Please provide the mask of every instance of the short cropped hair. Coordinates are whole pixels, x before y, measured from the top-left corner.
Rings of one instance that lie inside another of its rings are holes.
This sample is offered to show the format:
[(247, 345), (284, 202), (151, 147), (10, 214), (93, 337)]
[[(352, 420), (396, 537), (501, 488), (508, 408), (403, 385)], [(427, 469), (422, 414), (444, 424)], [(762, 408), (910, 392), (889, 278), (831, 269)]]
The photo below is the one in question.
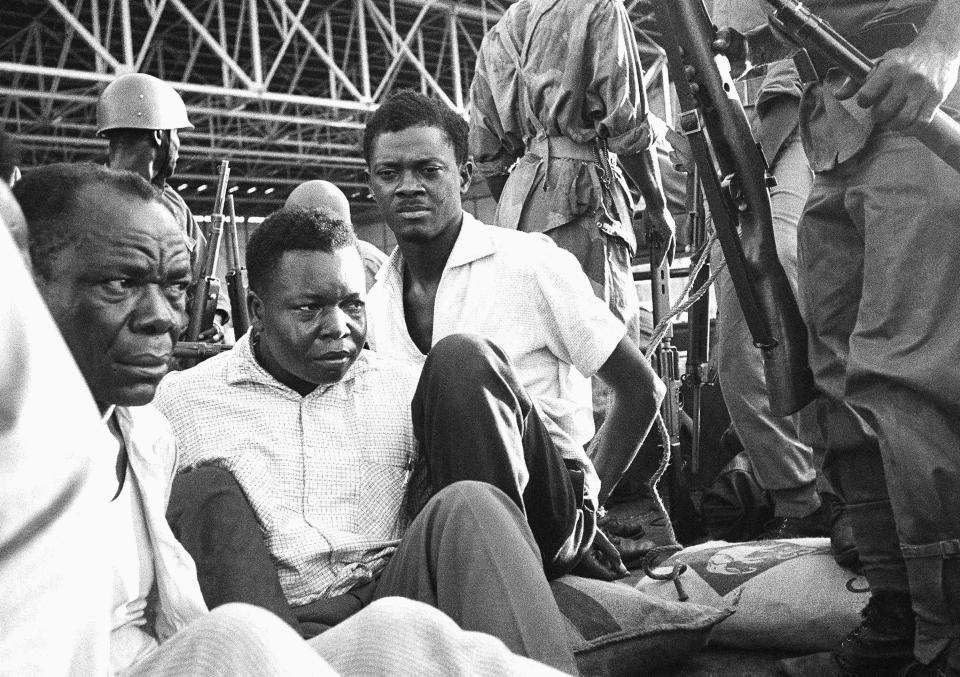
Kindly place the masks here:
[(411, 90), (399, 90), (384, 101), (368, 120), (364, 130), (363, 141), (363, 151), (367, 164), (369, 165), (374, 144), (378, 136), (384, 133), (401, 131), (414, 127), (437, 127), (445, 134), (452, 145), (457, 163), (462, 164), (467, 161), (469, 154), (468, 138), (469, 128), (465, 120), (441, 102)]
[(29, 170), (14, 186), (13, 192), (23, 211), (26, 219), (30, 254), (35, 274), (44, 279), (50, 279), (54, 258), (68, 246), (79, 241), (81, 233), (73, 216), (78, 197), (82, 193), (88, 191), (92, 193), (103, 187), (114, 190), (122, 196), (156, 202), (163, 205), (159, 192), (141, 176), (133, 172), (117, 170), (93, 163), (58, 163)]
[(328, 217), (322, 211), (299, 208), (284, 208), (269, 215), (250, 237), (246, 250), (246, 264), (250, 289), (258, 294), (262, 294), (284, 253), (295, 250), (318, 251), (330, 253), (343, 248), (357, 245), (357, 238), (351, 225), (345, 221)]

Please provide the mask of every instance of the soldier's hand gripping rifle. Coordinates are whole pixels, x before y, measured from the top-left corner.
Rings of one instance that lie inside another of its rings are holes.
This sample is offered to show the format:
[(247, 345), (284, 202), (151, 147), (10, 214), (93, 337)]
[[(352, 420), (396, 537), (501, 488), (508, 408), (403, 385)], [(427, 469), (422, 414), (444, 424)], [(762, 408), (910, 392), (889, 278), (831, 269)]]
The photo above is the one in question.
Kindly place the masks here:
[[(848, 77), (858, 84), (864, 82), (876, 64), (861, 52), (825, 21), (811, 12), (800, 3), (793, 0), (765, 0), (776, 9), (770, 20), (772, 26), (791, 39), (797, 46), (820, 54), (840, 68)], [(941, 110), (937, 108), (931, 122), (916, 127), (906, 132), (919, 140), (955, 170), (960, 172), (960, 124)]]
[(186, 333), (184, 339), (188, 342), (196, 342), (201, 334), (213, 326), (220, 289), (220, 283), (216, 276), (216, 267), (224, 221), (224, 207), (229, 176), (229, 161), (223, 160), (220, 164), (217, 188), (203, 265), (197, 280)]
[(225, 277), (231, 308), (231, 318), (233, 325), (235, 338), (238, 340), (249, 330), (250, 322), (247, 303), (248, 282), (246, 269), (242, 264), (239, 248), (234, 200), (232, 194), (228, 198), (229, 219), (226, 225), (227, 253), (228, 270)]
[(732, 280), (755, 345), (761, 349), (772, 411), (782, 416), (797, 411), (816, 395), (808, 363), (806, 333), (793, 292), (776, 253), (769, 199), (767, 166), (736, 93), (727, 58), (714, 52), (712, 46), (716, 31), (701, 0), (652, 0), (681, 107), (680, 128), (689, 141)]

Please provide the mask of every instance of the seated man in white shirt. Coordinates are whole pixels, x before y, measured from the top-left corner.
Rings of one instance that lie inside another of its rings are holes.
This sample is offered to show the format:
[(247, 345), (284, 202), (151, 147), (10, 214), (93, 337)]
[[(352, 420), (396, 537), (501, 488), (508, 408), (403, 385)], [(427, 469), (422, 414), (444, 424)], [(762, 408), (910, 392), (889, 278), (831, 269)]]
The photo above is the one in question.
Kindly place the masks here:
[[(430, 608), (401, 600), (388, 600), (359, 614), (337, 631), (306, 643), (276, 617), (253, 606), (233, 604), (208, 613), (198, 586), (192, 560), (170, 532), (164, 514), (178, 454), (167, 421), (150, 404), (160, 379), (167, 373), (175, 340), (185, 321), (186, 289), (190, 281), (189, 256), (176, 222), (155, 191), (138, 175), (91, 165), (50, 165), (27, 173), (14, 190), (26, 216), (35, 280), (90, 392), (57, 414), (56, 428), (67, 410), (77, 414), (78, 425), (71, 430), (102, 456), (95, 468), (116, 467), (115, 479), (102, 478), (86, 489), (80, 475), (55, 507), (68, 512), (92, 505), (90, 491), (100, 493), (107, 538), (101, 549), (108, 576), (79, 583), (91, 588), (78, 597), (90, 597), (88, 608), (64, 607), (73, 613), (93, 616), (76, 639), (88, 642), (89, 658), (80, 644), (74, 650), (80, 670), (103, 671), (109, 631), (109, 662), (112, 673), (127, 676), (199, 674), (224, 677), (241, 675), (344, 674), (454, 674), (476, 669), (478, 656), (483, 672), (524, 674), (544, 667), (512, 655), (496, 639), (459, 631), (451, 621)], [(26, 571), (21, 566), (37, 531), (57, 515), (53, 510), (35, 516), (10, 540), (5, 519), (0, 535), (4, 547), (0, 575), (14, 567), (25, 579), (10, 587), (45, 592), (31, 580), (55, 574), (55, 568)], [(45, 343), (31, 344), (25, 352), (18, 336), (17, 307), (0, 304), (3, 325), (28, 358)], [(21, 395), (31, 398), (36, 369), (12, 379), (25, 385)], [(0, 648), (26, 633), (4, 626)], [(22, 657), (0, 657), (0, 671), (23, 665)], [(76, 394), (68, 363), (63, 394)], [(20, 262), (1, 251), (4, 271)], [(41, 617), (32, 618), (51, 634), (59, 632)], [(51, 481), (70, 468), (47, 470)], [(103, 521), (95, 520), (86, 529), (104, 529)], [(105, 425), (97, 426), (94, 402)], [(6, 512), (6, 489), (0, 507)], [(95, 538), (86, 547), (101, 547)], [(24, 289), (26, 303), (33, 289)], [(60, 534), (70, 544), (70, 534)]]
[[(583, 494), (577, 496), (575, 508), (587, 526), (581, 532), (575, 520), (554, 527), (566, 531), (567, 541), (561, 544), (540, 542), (548, 572), (568, 568), (581, 559), (593, 540), (596, 509), (602, 506), (636, 455), (653, 422), (665, 392), (663, 384), (605, 304), (596, 297), (577, 260), (546, 237), (485, 225), (461, 209), (461, 196), (469, 189), (474, 167), (468, 156), (468, 127), (462, 119), (439, 102), (410, 91), (400, 91), (385, 101), (367, 123), (363, 142), (371, 191), (398, 243), (369, 295), (369, 343), (375, 351), (418, 365), (428, 361), (437, 341), (453, 333), (474, 333), (489, 339), (503, 349), (542, 416), (554, 445), (575, 475), (582, 475)], [(611, 389), (614, 399), (602, 428), (595, 434), (589, 378), (595, 374)], [(535, 503), (559, 490), (553, 477), (532, 472), (524, 498)], [(606, 542), (601, 531), (596, 541)]]
[[(523, 487), (539, 462), (537, 441), (547, 437), (542, 424), (500, 350), (483, 339), (449, 336), (421, 373), (416, 368), (365, 350), (364, 272), (352, 227), (314, 210), (283, 210), (270, 215), (251, 237), (246, 250), (252, 330), (229, 352), (167, 377), (158, 391), (157, 404), (170, 421), (181, 449), (183, 468), (206, 466), (183, 474), (177, 479), (174, 522), (180, 537), (201, 564), (230, 552), (234, 535), (248, 538), (220, 494), (228, 490), (211, 465), (232, 473), (255, 512), (285, 595), (299, 623), (334, 624), (366, 604), (389, 594), (433, 604), (465, 629), (486, 632), (502, 639), (511, 650), (572, 673), (576, 669), (562, 617), (542, 571), (541, 555), (521, 508), (532, 523), (545, 511), (522, 502)], [(428, 459), (437, 493), (428, 503), (409, 487), (418, 459)], [(221, 583), (211, 571), (207, 584), (233, 586), (241, 571)], [(559, 505), (572, 515), (572, 488)], [(542, 471), (566, 472), (557, 458)], [(249, 568), (244, 552), (235, 552), (240, 566)], [(239, 588), (233, 600), (252, 601)]]

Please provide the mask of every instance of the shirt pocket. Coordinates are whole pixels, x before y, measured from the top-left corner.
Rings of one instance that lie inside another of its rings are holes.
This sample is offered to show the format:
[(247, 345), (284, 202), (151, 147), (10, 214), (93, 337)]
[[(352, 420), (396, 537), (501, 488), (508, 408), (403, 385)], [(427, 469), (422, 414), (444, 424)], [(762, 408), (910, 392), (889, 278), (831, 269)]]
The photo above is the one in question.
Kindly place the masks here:
[(316, 458), (305, 464), (302, 513), (308, 524), (322, 533), (328, 540), (336, 538), (335, 532), (349, 532), (358, 533), (355, 528), (357, 508), (360, 501), (361, 493), (362, 461), (354, 460), (337, 460)]
[(360, 477), (359, 500), (355, 514), (355, 527), (357, 531), (376, 539), (394, 540), (401, 537), (405, 518), (403, 512), (412, 466), (412, 456), (404, 451), (378, 450), (365, 454), (360, 464)]

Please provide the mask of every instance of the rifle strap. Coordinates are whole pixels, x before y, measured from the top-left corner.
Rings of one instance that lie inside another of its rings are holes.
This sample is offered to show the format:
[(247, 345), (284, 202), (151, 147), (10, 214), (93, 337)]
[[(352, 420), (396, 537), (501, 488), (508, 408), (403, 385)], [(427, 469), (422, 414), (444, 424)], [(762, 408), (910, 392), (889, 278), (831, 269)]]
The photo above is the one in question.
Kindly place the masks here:
[[(756, 346), (768, 347), (777, 344), (763, 318), (743, 256), (742, 248), (732, 220), (726, 219), (724, 215), (714, 213), (713, 218), (718, 238), (721, 243), (728, 271), (734, 283), (744, 316)], [(710, 172), (700, 172), (700, 178), (704, 191), (707, 195), (712, 191), (719, 193), (723, 191), (718, 180), (715, 162), (710, 152), (701, 116), (698, 109), (693, 108), (680, 112), (680, 131), (687, 138), (694, 157), (698, 159), (698, 165), (711, 168)]]

